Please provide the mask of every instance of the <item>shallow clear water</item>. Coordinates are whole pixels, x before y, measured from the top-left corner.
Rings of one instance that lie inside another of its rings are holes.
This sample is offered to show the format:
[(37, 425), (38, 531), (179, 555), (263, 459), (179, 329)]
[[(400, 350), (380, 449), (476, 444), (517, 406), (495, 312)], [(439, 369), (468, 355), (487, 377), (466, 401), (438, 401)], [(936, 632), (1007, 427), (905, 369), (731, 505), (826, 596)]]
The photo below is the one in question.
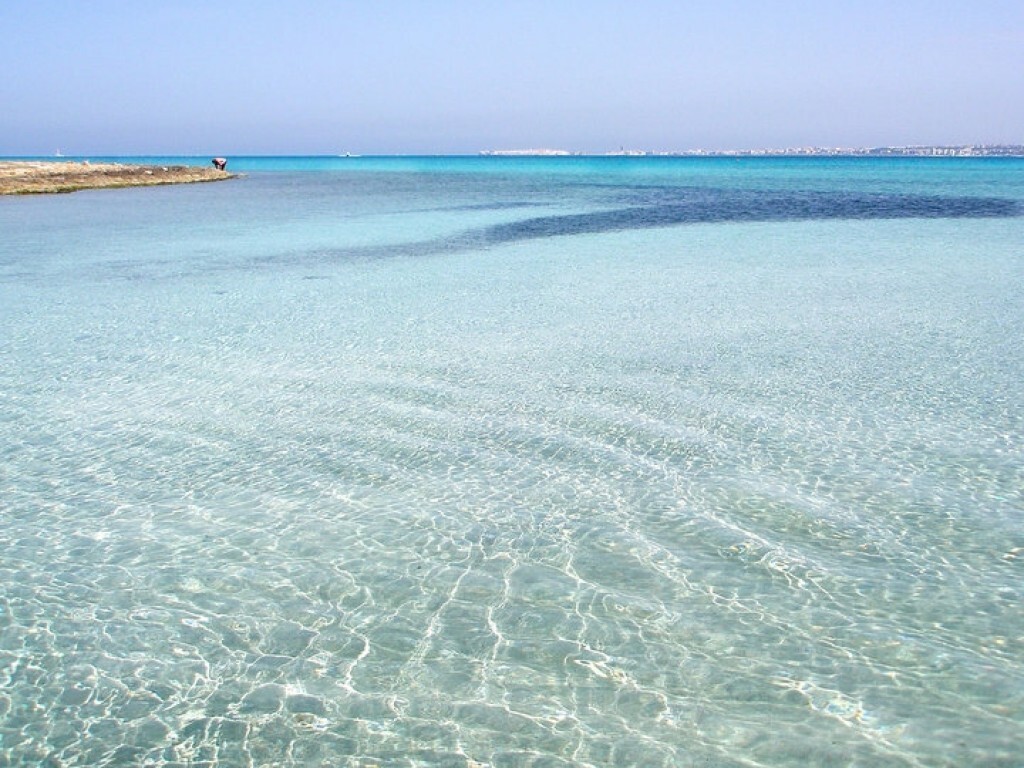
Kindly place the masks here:
[(1024, 160), (324, 159), (232, 159), (245, 177), (217, 184), (0, 199), (0, 765), (28, 765), (826, 765), (889, 766), (1018, 765), (1024, 702), (1024, 294)]

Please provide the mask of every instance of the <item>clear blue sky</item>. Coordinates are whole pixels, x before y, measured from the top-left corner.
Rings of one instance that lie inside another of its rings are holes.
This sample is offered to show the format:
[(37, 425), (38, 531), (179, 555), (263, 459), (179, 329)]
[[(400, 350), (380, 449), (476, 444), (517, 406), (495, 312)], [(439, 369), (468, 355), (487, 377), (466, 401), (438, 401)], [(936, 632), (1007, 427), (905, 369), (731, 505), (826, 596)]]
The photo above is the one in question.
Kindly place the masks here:
[(633, 0), (364, 0), (0, 0), (0, 154), (112, 154), (472, 153), (481, 149), (550, 147), (597, 152), (625, 147), (652, 150), (908, 144), (1024, 143), (1024, 0), (806, 0)]

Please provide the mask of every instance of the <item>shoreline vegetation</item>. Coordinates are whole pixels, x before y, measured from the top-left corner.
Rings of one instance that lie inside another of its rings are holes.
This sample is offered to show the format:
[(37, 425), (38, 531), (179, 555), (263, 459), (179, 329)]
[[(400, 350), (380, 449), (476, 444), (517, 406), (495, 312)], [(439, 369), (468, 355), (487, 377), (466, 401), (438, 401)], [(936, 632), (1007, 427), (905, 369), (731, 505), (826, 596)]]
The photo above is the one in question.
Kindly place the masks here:
[(65, 193), (88, 189), (117, 188), (217, 181), (235, 177), (226, 171), (197, 166), (171, 166), (81, 162), (75, 161), (0, 161), (0, 195), (19, 195)]

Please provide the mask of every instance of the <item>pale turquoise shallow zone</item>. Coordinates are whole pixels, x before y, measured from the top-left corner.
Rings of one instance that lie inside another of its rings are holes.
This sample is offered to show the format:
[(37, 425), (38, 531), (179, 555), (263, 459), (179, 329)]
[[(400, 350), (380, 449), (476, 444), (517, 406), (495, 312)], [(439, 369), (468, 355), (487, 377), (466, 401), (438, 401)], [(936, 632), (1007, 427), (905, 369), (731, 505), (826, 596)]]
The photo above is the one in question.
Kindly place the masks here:
[(242, 177), (218, 184), (0, 199), (0, 765), (337, 766), (1019, 766), (1024, 698), (1024, 161), (328, 158), (299, 159), (230, 159)]

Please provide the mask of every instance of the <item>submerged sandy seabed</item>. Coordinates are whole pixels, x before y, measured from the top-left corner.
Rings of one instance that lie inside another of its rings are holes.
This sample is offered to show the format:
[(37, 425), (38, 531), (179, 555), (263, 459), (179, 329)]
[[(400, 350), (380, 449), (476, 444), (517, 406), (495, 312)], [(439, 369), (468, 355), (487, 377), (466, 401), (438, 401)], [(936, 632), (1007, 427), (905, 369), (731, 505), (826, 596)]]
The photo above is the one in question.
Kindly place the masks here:
[(215, 181), (231, 178), (232, 174), (212, 168), (189, 166), (159, 166), (123, 164), (56, 161), (0, 161), (0, 194), (32, 194), (69, 192), (86, 189), (137, 186)]

